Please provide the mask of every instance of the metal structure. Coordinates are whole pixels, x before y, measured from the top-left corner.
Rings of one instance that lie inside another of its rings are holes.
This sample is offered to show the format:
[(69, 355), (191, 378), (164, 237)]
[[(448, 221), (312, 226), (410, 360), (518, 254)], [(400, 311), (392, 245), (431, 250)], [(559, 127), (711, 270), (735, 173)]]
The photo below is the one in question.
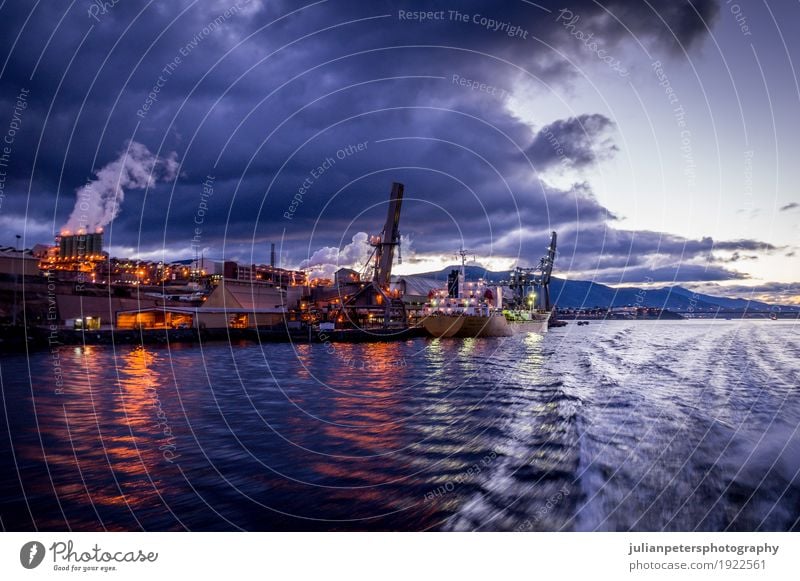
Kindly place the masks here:
[(80, 232), (76, 234), (69, 234), (65, 233), (57, 237), (56, 241), (58, 245), (58, 256), (59, 260), (66, 261), (80, 260), (86, 258), (97, 257), (101, 257), (103, 248), (103, 235), (101, 231), (94, 233), (86, 233)]
[(533, 308), (537, 294), (541, 297), (543, 310), (548, 311), (552, 308), (550, 293), (550, 281), (556, 253), (557, 233), (553, 230), (548, 248), (547, 255), (541, 258), (538, 267), (530, 268), (517, 267), (510, 274), (509, 287), (514, 294), (516, 306), (520, 308)]
[(380, 289), (388, 289), (390, 282), (391, 272), (395, 247), (400, 247), (399, 222), (404, 188), (403, 184), (395, 182), (392, 187), (385, 225), (380, 235), (371, 239), (370, 243), (373, 247), (374, 267), (373, 283)]
[(470, 255), (473, 255), (473, 261), (475, 261), (475, 256), (471, 251), (467, 250), (462, 247), (456, 253), (456, 258), (460, 258), (462, 271), (463, 271), (467, 261), (467, 257)]
[(344, 303), (343, 307), (350, 321), (359, 327), (365, 313), (369, 321), (376, 315), (382, 318), (382, 327), (399, 326), (407, 326), (407, 317), (403, 301), (390, 290), (391, 272), (396, 249), (399, 258), (401, 241), (399, 230), (399, 224), (404, 188), (403, 184), (395, 182), (392, 186), (385, 225), (380, 235), (371, 237), (369, 242), (373, 249), (365, 267), (365, 273), (372, 269), (371, 281)]
[[(473, 254), (462, 247), (456, 251), (456, 258), (460, 258), (461, 264), (460, 269), (453, 269), (448, 276), (448, 284), (447, 282), (448, 295), (452, 298), (458, 298), (462, 292), (462, 287), (466, 280), (466, 274), (465, 269), (468, 255)], [(472, 260), (475, 260), (474, 255)]]

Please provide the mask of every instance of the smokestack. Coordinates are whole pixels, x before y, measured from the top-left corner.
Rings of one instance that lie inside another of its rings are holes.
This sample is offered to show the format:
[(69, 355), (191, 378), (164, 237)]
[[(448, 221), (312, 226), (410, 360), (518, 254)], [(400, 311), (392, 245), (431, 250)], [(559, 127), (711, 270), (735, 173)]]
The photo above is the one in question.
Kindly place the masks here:
[(65, 249), (64, 258), (73, 258), (75, 250), (75, 236), (70, 235), (65, 237)]
[(97, 256), (102, 253), (102, 233), (98, 232), (90, 235), (88, 254)]
[(103, 243), (103, 235), (100, 231), (96, 233), (90, 234), (81, 233), (75, 234), (62, 233), (56, 240), (58, 247), (58, 256), (62, 259), (74, 259), (92, 255), (97, 256), (102, 253)]
[(270, 265), (274, 270), (275, 267), (276, 258), (275, 251), (275, 244), (271, 243)]

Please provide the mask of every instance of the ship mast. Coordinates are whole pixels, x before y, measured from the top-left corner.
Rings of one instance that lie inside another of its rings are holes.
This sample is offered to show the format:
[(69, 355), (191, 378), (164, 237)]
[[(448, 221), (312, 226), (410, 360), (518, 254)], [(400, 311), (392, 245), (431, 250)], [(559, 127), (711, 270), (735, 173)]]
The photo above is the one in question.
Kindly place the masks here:
[[(472, 253), (462, 247), (456, 252), (456, 258), (460, 257), (461, 261), (460, 272), (460, 279), (458, 287), (458, 298), (460, 298), (462, 293), (462, 287), (466, 282), (465, 267), (467, 260), (467, 256)], [(473, 260), (475, 259), (473, 255)]]

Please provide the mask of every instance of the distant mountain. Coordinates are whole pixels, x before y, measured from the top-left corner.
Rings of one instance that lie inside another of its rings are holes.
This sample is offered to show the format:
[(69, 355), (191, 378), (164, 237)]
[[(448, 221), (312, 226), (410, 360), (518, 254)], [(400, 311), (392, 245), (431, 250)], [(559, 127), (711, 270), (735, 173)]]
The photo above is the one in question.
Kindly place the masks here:
[[(744, 299), (713, 296), (695, 292), (679, 286), (669, 286), (662, 288), (612, 287), (599, 283), (588, 281), (567, 280), (553, 277), (551, 281), (551, 295), (553, 302), (561, 308), (600, 308), (632, 306), (655, 307), (684, 312), (689, 311), (708, 312), (720, 309), (737, 311), (752, 310), (762, 311), (772, 309), (772, 304)], [(491, 271), (479, 266), (465, 266), (465, 272), (467, 280), (475, 280), (481, 278), (497, 283), (508, 280), (510, 271)], [(412, 275), (445, 282), (450, 271), (460, 267), (450, 266), (438, 271)], [(800, 307), (792, 306), (781, 306), (782, 310), (799, 311)]]

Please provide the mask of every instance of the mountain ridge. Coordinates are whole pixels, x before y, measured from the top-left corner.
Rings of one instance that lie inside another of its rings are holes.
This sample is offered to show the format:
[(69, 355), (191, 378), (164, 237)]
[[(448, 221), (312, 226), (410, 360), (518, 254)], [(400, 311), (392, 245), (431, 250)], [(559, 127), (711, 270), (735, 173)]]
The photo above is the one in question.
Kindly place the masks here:
[[(670, 285), (658, 288), (645, 288), (633, 286), (613, 287), (598, 282), (566, 279), (553, 276), (551, 282), (551, 295), (553, 302), (561, 308), (602, 308), (631, 306), (654, 307), (683, 312), (697, 311), (702, 312), (722, 310), (738, 311), (753, 310), (759, 311), (770, 310), (779, 306), (782, 310), (800, 311), (800, 307), (792, 305), (775, 305), (765, 302), (740, 298), (724, 297), (699, 293), (678, 285)], [(508, 279), (509, 271), (492, 271), (480, 266), (470, 265), (465, 267), (466, 279), (471, 280), (483, 278), (496, 283)], [(418, 277), (446, 281), (448, 273), (460, 267), (456, 265), (446, 267), (439, 271), (400, 276), (396, 278)]]

